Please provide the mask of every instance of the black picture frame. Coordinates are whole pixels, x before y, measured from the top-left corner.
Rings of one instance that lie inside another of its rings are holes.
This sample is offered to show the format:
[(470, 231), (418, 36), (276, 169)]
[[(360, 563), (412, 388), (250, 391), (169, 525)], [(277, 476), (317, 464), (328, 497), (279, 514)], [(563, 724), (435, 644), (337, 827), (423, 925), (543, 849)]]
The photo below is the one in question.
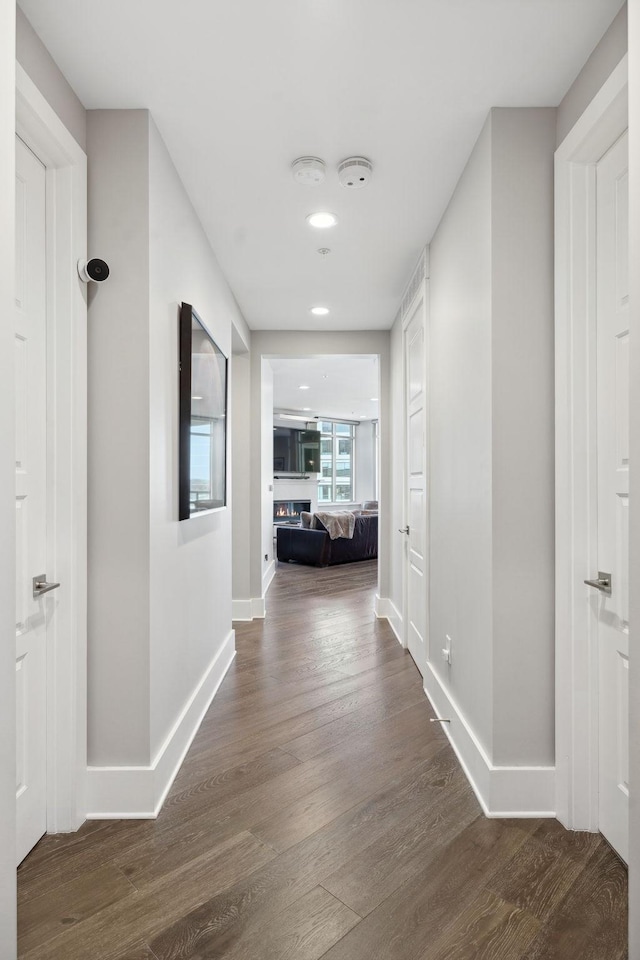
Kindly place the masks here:
[(182, 302), (179, 316), (179, 476), (178, 509), (180, 521), (208, 514), (225, 508), (227, 504), (227, 418), (228, 360), (216, 343), (206, 325), (191, 304)]

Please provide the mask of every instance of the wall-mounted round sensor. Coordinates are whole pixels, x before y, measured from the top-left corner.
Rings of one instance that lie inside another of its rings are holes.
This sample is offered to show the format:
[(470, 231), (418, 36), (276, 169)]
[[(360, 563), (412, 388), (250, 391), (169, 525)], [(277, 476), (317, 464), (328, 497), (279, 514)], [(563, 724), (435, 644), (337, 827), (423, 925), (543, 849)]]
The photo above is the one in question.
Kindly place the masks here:
[(307, 216), (307, 221), (311, 226), (322, 229), (332, 227), (338, 223), (338, 219), (335, 214), (327, 212), (317, 212)]
[(320, 183), (325, 179), (326, 167), (324, 161), (315, 157), (302, 157), (295, 160), (292, 165), (292, 174), (297, 183), (308, 186), (314, 186)]

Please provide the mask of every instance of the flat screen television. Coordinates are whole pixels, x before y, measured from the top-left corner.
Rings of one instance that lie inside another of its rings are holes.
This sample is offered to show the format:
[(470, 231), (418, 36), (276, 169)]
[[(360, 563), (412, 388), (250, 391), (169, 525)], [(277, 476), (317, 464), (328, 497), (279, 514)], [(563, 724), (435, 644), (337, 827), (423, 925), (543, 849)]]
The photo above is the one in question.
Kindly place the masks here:
[(273, 467), (275, 475), (290, 473), (301, 474), (306, 473), (316, 473), (320, 471), (320, 435), (318, 431), (276, 426), (273, 432)]

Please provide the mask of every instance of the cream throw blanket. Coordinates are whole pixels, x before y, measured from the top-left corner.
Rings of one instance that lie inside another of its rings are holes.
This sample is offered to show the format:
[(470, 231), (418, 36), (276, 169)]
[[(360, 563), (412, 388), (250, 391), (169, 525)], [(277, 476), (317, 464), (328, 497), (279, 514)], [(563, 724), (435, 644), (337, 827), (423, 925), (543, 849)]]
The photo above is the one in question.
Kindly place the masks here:
[(341, 537), (351, 539), (353, 537), (355, 526), (355, 517), (354, 513), (346, 511), (334, 512), (336, 513), (322, 512), (316, 512), (315, 515), (321, 522), (328, 532), (331, 540), (336, 539)]

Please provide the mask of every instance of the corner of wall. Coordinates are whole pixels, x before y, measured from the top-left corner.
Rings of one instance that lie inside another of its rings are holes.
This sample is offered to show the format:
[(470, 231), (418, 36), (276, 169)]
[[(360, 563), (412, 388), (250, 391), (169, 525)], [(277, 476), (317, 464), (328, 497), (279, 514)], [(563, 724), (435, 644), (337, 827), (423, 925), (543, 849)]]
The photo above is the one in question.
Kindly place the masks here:
[(442, 726), (486, 816), (493, 818), (555, 818), (555, 766), (496, 765), (492, 762), (474, 732), (459, 705), (429, 664), (424, 679), (424, 689), (437, 717), (444, 718), (449, 721)]

